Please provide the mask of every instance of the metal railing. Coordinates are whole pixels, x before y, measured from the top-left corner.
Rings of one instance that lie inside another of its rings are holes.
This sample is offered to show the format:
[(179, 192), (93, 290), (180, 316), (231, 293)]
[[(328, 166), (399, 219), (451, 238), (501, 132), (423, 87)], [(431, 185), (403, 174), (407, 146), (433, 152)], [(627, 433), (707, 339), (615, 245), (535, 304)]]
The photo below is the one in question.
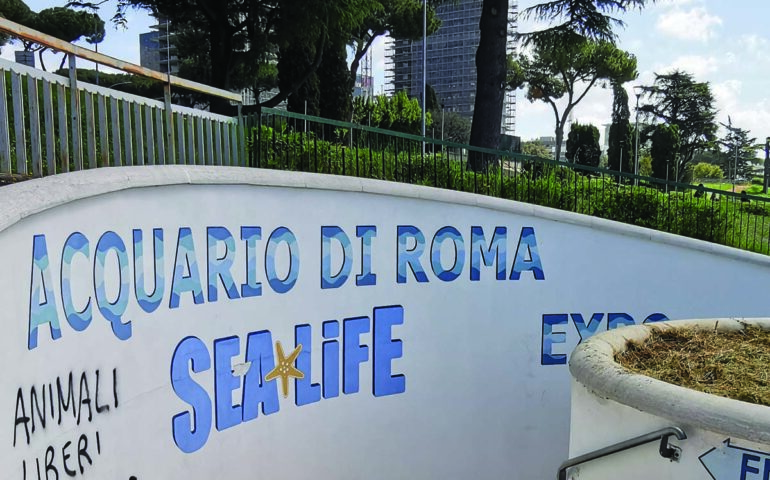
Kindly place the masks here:
[[(423, 185), (482, 194), (591, 215), (770, 255), (770, 204), (768, 198), (741, 194), (539, 158), (506, 151), (492, 150), (267, 108), (245, 118), (240, 115), (240, 95), (134, 65), (62, 41), (0, 18), (0, 30), (69, 54), (69, 78), (0, 60), (0, 119), (0, 184), (4, 175), (39, 176), (103, 166), (175, 164), (236, 165), (356, 176)], [(164, 102), (152, 100), (84, 83), (77, 80), (76, 57), (164, 82)], [(171, 104), (172, 86), (236, 102), (239, 114), (236, 119)]]
[(678, 461), (680, 457), (681, 451), (679, 447), (669, 444), (669, 438), (674, 436), (679, 440), (685, 440), (687, 437), (684, 431), (678, 427), (667, 427), (662, 429), (605, 447), (600, 449), (568, 460), (561, 465), (558, 472), (557, 480), (566, 480), (568, 471), (570, 468), (614, 454), (659, 440), (660, 442), (658, 451), (660, 456), (671, 461)]
[[(69, 78), (0, 59), (0, 151), (0, 173), (8, 175), (35, 176), (106, 166), (157, 164), (198, 164), (243, 165), (245, 157), (244, 135), (239, 117), (233, 118), (171, 104), (171, 88), (176, 87), (236, 102), (240, 113), (241, 95), (201, 84), (119, 60), (60, 40), (0, 17), (0, 30), (13, 36), (43, 45), (68, 55)], [(163, 82), (164, 90), (163, 101), (149, 99), (77, 81), (77, 57), (126, 72)]]
[(245, 117), (250, 166), (363, 177), (408, 183), (482, 194), (575, 212), (641, 226), (770, 255), (770, 199), (724, 191), (581, 165), (559, 162), (511, 152), (486, 149), (386, 130), (272, 109), (263, 108), (261, 113)]

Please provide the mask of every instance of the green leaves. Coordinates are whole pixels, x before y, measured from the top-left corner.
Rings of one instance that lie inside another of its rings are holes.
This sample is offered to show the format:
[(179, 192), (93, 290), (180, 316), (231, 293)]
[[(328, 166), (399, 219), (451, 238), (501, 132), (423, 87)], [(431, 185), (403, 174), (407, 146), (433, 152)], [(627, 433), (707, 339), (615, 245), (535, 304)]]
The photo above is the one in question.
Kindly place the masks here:
[(616, 37), (612, 27), (621, 27), (625, 24), (620, 20), (609, 15), (611, 13), (644, 7), (648, 0), (551, 0), (526, 9), (522, 12), (524, 16), (551, 23), (557, 23), (557, 25), (543, 31), (520, 35), (528, 42), (553, 34), (560, 35), (565, 41), (570, 39), (564, 37), (581, 37), (587, 39), (614, 42)]
[(652, 120), (677, 127), (680, 139), (678, 151), (679, 156), (677, 160), (679, 162), (678, 179), (682, 179), (696, 151), (709, 148), (716, 138), (717, 126), (715, 122), (716, 110), (714, 106), (714, 98), (707, 82), (696, 82), (691, 74), (675, 70), (672, 74), (656, 75), (655, 84), (643, 88), (649, 102), (640, 107), (640, 111)]

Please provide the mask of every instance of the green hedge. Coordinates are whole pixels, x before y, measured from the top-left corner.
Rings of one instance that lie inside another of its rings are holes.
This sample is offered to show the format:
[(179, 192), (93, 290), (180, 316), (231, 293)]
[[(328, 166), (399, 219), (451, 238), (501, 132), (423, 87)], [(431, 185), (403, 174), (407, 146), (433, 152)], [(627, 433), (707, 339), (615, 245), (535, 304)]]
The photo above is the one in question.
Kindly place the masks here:
[(420, 142), (386, 142), (382, 137), (370, 138), (360, 135), (352, 146), (346, 132), (336, 131), (336, 141), (321, 140), (315, 133), (292, 132), (283, 124), (274, 129), (263, 125), (258, 133), (255, 129), (247, 143), (253, 162), (263, 168), (336, 174), (402, 182), (477, 193), (570, 211), (768, 254), (769, 245), (770, 207), (763, 204), (744, 203), (733, 197), (696, 194), (697, 190), (669, 193), (647, 186), (619, 185), (616, 177), (575, 171), (562, 165), (545, 164), (534, 159), (499, 163), (484, 174), (467, 170), (467, 153), (447, 151), (422, 155)]

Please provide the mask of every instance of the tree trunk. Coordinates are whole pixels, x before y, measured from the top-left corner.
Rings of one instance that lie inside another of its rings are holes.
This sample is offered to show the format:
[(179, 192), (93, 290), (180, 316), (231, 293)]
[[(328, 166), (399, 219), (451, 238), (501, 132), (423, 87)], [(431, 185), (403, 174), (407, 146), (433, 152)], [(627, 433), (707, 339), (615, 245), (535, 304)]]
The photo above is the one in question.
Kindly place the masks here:
[[(499, 148), (505, 82), (507, 71), (506, 48), (508, 21), (508, 0), (483, 0), (483, 8), (480, 21), (480, 38), (476, 56), (477, 80), (477, 87), (470, 141), (471, 146), (495, 149)], [(492, 159), (479, 153), (471, 151), (469, 155), (469, 167), (477, 171), (486, 169)]]
[[(211, 86), (230, 91), (231, 69), (233, 55), (232, 42), (232, 36), (229, 31), (229, 23), (226, 16), (210, 19), (210, 29), (209, 40), (211, 52)], [(214, 113), (218, 113), (226, 115), (231, 115), (234, 109), (229, 100), (218, 97), (211, 97), (210, 110)]]
[(555, 132), (555, 139), (556, 143), (555, 148), (555, 160), (560, 161), (561, 150), (564, 133), (563, 123), (559, 124), (561, 125), (557, 125)]

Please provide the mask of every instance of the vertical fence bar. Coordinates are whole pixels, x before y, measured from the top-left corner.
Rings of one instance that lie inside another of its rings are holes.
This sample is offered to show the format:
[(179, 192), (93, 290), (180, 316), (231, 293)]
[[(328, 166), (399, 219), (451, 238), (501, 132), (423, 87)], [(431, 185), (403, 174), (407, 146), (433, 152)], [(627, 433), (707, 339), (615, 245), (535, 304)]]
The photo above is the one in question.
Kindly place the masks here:
[[(8, 127), (0, 130), (0, 170), (6, 173), (10, 173), (11, 169), (10, 137)], [(10, 119), (8, 113), (8, 109), (6, 95), (6, 75), (4, 70), (0, 70), (0, 122), (4, 125), (10, 125)]]
[(76, 64), (76, 57), (72, 55), (68, 55), (69, 63), (70, 97), (70, 108), (73, 151), (72, 149), (73, 156), (74, 168), (77, 171), (83, 169), (82, 140), (80, 102), (80, 93), (78, 87)]
[(122, 104), (123, 127), (125, 154), (125, 165), (129, 166), (134, 165), (133, 144), (133, 137), (131, 123), (131, 106), (129, 101), (123, 99)]
[(206, 132), (206, 159), (205, 164), (210, 165), (214, 164), (213, 144), (212, 119), (206, 119), (204, 120)]
[(97, 93), (98, 109), (98, 125), (100, 144), (99, 143), (100, 159), (100, 166), (105, 167), (109, 166), (109, 156), (110, 152), (109, 137), (109, 127), (107, 120), (106, 97)]
[[(238, 144), (238, 132), (239, 128), (240, 128), (238, 124), (230, 124), (229, 133), (230, 131), (230, 142), (231, 150), (230, 154), (231, 158), (231, 164), (238, 166), (246, 166), (246, 160), (245, 156), (240, 156), (238, 152), (239, 151)], [(240, 139), (245, 143), (245, 138)]]
[(188, 164), (192, 165), (196, 164), (195, 137), (195, 120), (193, 116), (189, 115), (186, 122), (187, 126), (187, 144)]
[[(43, 80), (43, 101), (44, 123), (46, 142), (46, 153), (47, 173), (51, 175), (56, 174), (56, 160), (55, 143), (54, 120), (53, 114), (54, 110), (52, 98), (51, 84), (48, 80)], [(0, 85), (0, 91), (5, 91)], [(1, 73), (0, 77), (4, 77)]]
[(122, 163), (121, 141), (119, 115), (119, 107), (117, 97), (110, 97), (110, 108), (112, 135), (113, 157), (113, 166), (121, 166)]
[[(158, 160), (158, 164), (162, 165), (166, 164), (166, 148), (164, 134), (164, 123), (166, 123), (167, 119), (165, 119), (166, 115), (165, 107), (162, 113), (160, 109), (155, 109), (155, 130), (157, 150)], [(172, 163), (170, 158), (168, 163)]]
[(211, 125), (214, 131), (214, 163), (221, 166), (223, 164), (222, 153), (222, 142), (221, 125), (219, 122), (211, 120)]
[(230, 131), (231, 125), (225, 121), (222, 125), (223, 144), (224, 142), (223, 165), (230, 166), (234, 165), (235, 157), (231, 156), (230, 139)]
[(197, 153), (200, 165), (206, 165), (206, 160), (204, 146), (203, 123), (204, 119), (200, 117), (196, 119), (197, 149), (198, 147)]
[(246, 166), (246, 157), (245, 142), (247, 133), (245, 126), (244, 118), (242, 114), (242, 102), (239, 102), (237, 106), (238, 117), (237, 132), (238, 146), (237, 148), (239, 156), (239, 160), (237, 164)]
[(12, 93), (15, 137), (16, 167), (16, 173), (21, 174), (26, 174), (26, 133), (22, 85), (21, 77), (19, 73), (15, 72), (11, 72)]
[(58, 132), (60, 149), (59, 149), (62, 163), (61, 170), (68, 173), (70, 160), (69, 154), (68, 123), (68, 116), (67, 111), (65, 89), (64, 85), (58, 84)]
[(133, 136), (136, 140), (136, 147), (137, 165), (144, 165), (145, 163), (144, 149), (142, 131), (143, 131), (142, 124), (142, 109), (140, 103), (134, 103), (134, 123), (135, 121), (134, 129), (135, 135)]
[(143, 105), (144, 117), (144, 122), (146, 138), (146, 145), (147, 163), (150, 165), (155, 165), (155, 143), (153, 130), (152, 107), (148, 105)]
[(86, 129), (85, 133), (86, 139), (86, 146), (88, 162), (88, 167), (92, 169), (97, 167), (96, 160), (96, 137), (94, 115), (93, 94), (87, 91), (84, 92), (85, 106), (85, 115)]
[(165, 155), (166, 157), (166, 163), (171, 164), (183, 163), (183, 156), (180, 156), (180, 161), (177, 161), (174, 145), (174, 117), (171, 100), (171, 86), (169, 82), (164, 85), (164, 105), (165, 121), (166, 143), (167, 150)]
[(31, 148), (31, 163), (33, 176), (38, 177), (42, 175), (41, 133), (40, 122), (40, 116), (37, 79), (27, 75), (27, 83), (29, 110), (30, 138)]
[(177, 138), (177, 157), (176, 164), (185, 164), (187, 160), (185, 146), (184, 129), (185, 131), (185, 119), (182, 113), (174, 113), (175, 119)]

